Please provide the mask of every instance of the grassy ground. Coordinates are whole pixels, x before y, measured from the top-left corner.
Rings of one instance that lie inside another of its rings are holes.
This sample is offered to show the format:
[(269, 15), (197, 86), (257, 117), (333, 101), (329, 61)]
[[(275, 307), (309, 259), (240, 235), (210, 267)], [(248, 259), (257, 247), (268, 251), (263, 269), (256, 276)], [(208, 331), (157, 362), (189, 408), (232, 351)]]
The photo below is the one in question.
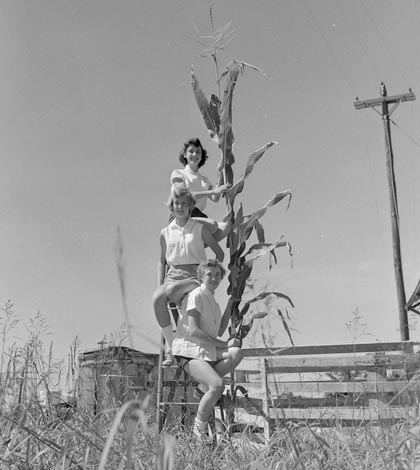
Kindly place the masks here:
[(90, 469), (198, 469), (261, 470), (300, 469), (420, 469), (420, 422), (408, 422), (386, 427), (335, 428), (313, 429), (303, 424), (278, 428), (267, 443), (260, 437), (245, 432), (228, 437), (210, 447), (195, 441), (188, 430), (169, 425), (159, 436), (146, 400), (144, 402), (132, 401), (119, 408), (111, 409), (94, 416), (80, 410), (72, 410), (65, 416), (51, 415), (35, 403), (20, 406), (8, 412), (3, 411), (1, 418), (1, 439), (0, 466), (1, 470)]
[[(391, 470), (420, 469), (420, 419), (416, 418), (393, 425), (371, 426), (356, 428), (312, 428), (303, 423), (277, 427), (269, 442), (265, 442), (262, 436), (246, 432), (228, 435), (210, 447), (193, 440), (189, 429), (182, 429), (179, 424), (169, 423), (161, 434), (157, 432), (154, 409), (150, 398), (131, 401), (95, 414), (91, 410), (78, 407), (55, 407), (52, 393), (65, 369), (73, 369), (77, 356), (76, 345), (72, 346), (67, 367), (52, 359), (51, 348), (44, 350), (43, 344), (44, 321), (40, 315), (35, 315), (28, 340), (21, 346), (14, 344), (7, 348), (5, 338), (10, 335), (16, 322), (11, 303), (2, 308), (0, 327), (2, 353), (0, 363), (0, 470), (101, 470), (105, 469), (118, 470), (184, 470), (188, 469), (247, 470), (336, 469), (387, 469)], [(70, 384), (75, 385), (73, 372), (66, 371)]]

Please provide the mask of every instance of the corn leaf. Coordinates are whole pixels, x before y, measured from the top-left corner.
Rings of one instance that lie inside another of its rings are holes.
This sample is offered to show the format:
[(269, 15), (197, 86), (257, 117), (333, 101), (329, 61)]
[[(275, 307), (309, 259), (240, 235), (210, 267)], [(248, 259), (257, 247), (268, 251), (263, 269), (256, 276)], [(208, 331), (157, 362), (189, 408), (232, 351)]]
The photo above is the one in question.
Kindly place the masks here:
[[(230, 294), (234, 297), (241, 300), (246, 286), (246, 283), (251, 274), (253, 267), (253, 260), (244, 262), (244, 257), (240, 257), (240, 261), (242, 265), (242, 269), (237, 271), (236, 276), (231, 276), (229, 279), (230, 283), (228, 287), (228, 294)], [(237, 317), (238, 312), (233, 312), (233, 315)]]
[(263, 300), (269, 296), (275, 296), (282, 299), (286, 300), (293, 308), (295, 306), (290, 298), (290, 297), (285, 294), (279, 292), (273, 291), (269, 292), (262, 292), (258, 295), (252, 299), (248, 300), (244, 305), (240, 312), (240, 316), (243, 317), (248, 311), (251, 304), (258, 301)]
[(251, 329), (253, 325), (255, 319), (260, 319), (266, 317), (268, 314), (268, 312), (257, 312), (252, 315), (248, 322), (249, 323), (243, 324), (242, 322), (242, 318), (236, 333), (236, 338), (242, 340), (247, 336)]
[(265, 241), (265, 236), (264, 229), (262, 225), (259, 221), (254, 222), (254, 226), (257, 237), (259, 243), (264, 243)]
[(279, 308), (277, 311), (282, 321), (283, 326), (285, 330), (288, 335), (290, 341), (293, 346), (294, 346), (294, 343), (291, 334), (290, 330), (283, 314)]
[(234, 139), (232, 127), (232, 108), (233, 92), (236, 85), (241, 66), (234, 66), (228, 73), (222, 103), (220, 109), (220, 120), (219, 143), (219, 148), (222, 154), (225, 176), (225, 183), (233, 184), (233, 173), (232, 166), (235, 160), (232, 150), (233, 149)]
[(243, 190), (244, 184), (245, 179), (251, 174), (255, 165), (268, 149), (274, 145), (278, 145), (278, 142), (271, 141), (266, 144), (249, 155), (247, 161), (244, 173), (235, 184), (229, 191), (228, 195), (232, 200)]
[[(235, 277), (233, 269), (229, 278), (228, 295), (231, 295), (235, 298), (241, 300), (244, 290), (246, 286), (246, 282), (251, 274), (253, 266), (253, 262), (244, 262), (240, 269), (236, 270), (236, 275)], [(238, 260), (243, 263), (243, 256)], [(236, 311), (231, 313), (235, 316)]]
[(219, 79), (219, 81), (223, 79), (233, 68), (238, 67), (241, 72), (242, 76), (243, 75), (246, 67), (259, 72), (266, 76), (265, 72), (261, 69), (257, 67), (242, 61), (236, 60), (232, 60), (227, 64), (226, 69), (221, 75)]
[(204, 93), (201, 89), (199, 85), (198, 80), (192, 68), (191, 70), (192, 86), (195, 98), (200, 111), (210, 136), (210, 138), (219, 144), (219, 136), (218, 138), (220, 121), (219, 114), (219, 108), (220, 102), (216, 96), (214, 95), (211, 96), (210, 103)]
[[(238, 250), (232, 254), (229, 266), (230, 273), (228, 278), (229, 282), (227, 293), (238, 299), (241, 299), (245, 289), (248, 280), (251, 274), (253, 267), (253, 262), (257, 259), (269, 253), (273, 253), (276, 248), (285, 246), (289, 248), (289, 254), (292, 256), (291, 248), (288, 242), (279, 240), (279, 241), (270, 244), (266, 243), (254, 244), (248, 251), (246, 255), (240, 256), (243, 250), (245, 243), (243, 242)], [(244, 315), (236, 310), (231, 312), (231, 313), (237, 320)], [(247, 256), (251, 253), (259, 249), (258, 253), (255, 253), (251, 256)]]
[(263, 216), (266, 212), (268, 208), (276, 204), (286, 197), (289, 197), (289, 202), (287, 208), (289, 207), (291, 198), (291, 190), (287, 190), (277, 194), (261, 208), (250, 215), (245, 217), (248, 219), (242, 223), (239, 227), (239, 244), (244, 239), (246, 239), (246, 235), (250, 227), (252, 227), (255, 222)]
[(274, 249), (281, 247), (287, 247), (289, 252), (289, 256), (293, 256), (291, 245), (286, 241), (279, 240), (279, 241), (272, 243), (258, 243), (251, 246), (246, 254), (246, 256), (250, 255), (253, 251), (260, 250), (259, 252), (252, 255), (247, 258), (248, 260), (252, 259), (256, 259), (270, 252), (274, 251)]

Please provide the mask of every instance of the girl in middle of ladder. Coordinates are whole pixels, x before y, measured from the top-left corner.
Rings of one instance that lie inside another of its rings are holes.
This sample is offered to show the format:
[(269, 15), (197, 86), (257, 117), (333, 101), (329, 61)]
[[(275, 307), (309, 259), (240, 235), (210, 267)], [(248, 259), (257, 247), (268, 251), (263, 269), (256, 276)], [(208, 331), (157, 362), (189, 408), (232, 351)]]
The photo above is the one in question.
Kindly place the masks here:
[(167, 304), (173, 302), (179, 305), (184, 295), (199, 285), (196, 276), (196, 267), (206, 259), (205, 247), (209, 247), (219, 261), (224, 261), (224, 252), (207, 227), (189, 216), (195, 204), (195, 200), (188, 189), (182, 185), (174, 185), (171, 189), (171, 194), (167, 205), (175, 217), (171, 223), (161, 231), (160, 240), (160, 256), (158, 264), (158, 288), (153, 295), (153, 306), (156, 318), (166, 342), (166, 355), (162, 365), (167, 367), (175, 363), (172, 354), (173, 328)]

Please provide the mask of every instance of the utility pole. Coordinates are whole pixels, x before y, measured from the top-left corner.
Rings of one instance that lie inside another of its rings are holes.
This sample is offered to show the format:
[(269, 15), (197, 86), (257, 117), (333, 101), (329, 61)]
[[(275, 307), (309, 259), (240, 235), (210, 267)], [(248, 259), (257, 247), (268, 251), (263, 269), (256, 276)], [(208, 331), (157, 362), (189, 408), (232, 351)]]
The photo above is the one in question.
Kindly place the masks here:
[[(382, 116), (385, 134), (386, 161), (391, 212), (392, 239), (393, 247), (393, 255), (399, 313), (400, 333), (402, 341), (409, 341), (409, 334), (408, 319), (402, 267), (399, 228), (399, 218), (397, 196), (394, 167), (394, 160), (391, 141), (390, 120), (391, 115), (401, 102), (416, 100), (414, 93), (409, 88), (409, 93), (392, 96), (387, 96), (386, 87), (382, 81), (380, 91), (380, 97), (375, 99), (363, 100), (356, 99), (354, 103), (356, 110), (367, 108), (372, 108)], [(381, 107), (381, 112), (377, 111), (375, 107)], [(390, 111), (389, 105), (393, 105)]]

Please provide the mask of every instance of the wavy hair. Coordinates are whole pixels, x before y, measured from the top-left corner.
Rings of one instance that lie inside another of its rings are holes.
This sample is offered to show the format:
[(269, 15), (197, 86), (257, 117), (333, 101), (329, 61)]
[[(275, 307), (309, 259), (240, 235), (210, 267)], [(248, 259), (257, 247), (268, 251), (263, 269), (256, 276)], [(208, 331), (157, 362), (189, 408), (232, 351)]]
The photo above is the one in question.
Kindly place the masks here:
[(171, 188), (171, 192), (167, 202), (167, 206), (172, 213), (174, 212), (174, 201), (182, 197), (186, 197), (190, 210), (194, 207), (196, 203), (195, 199), (188, 188), (183, 184), (174, 184)]
[(209, 259), (211, 260), (202, 261), (198, 266), (196, 271), (198, 280), (201, 281), (204, 275), (205, 269), (209, 267), (219, 267), (221, 271), (221, 279), (223, 279), (226, 273), (226, 270), (220, 261), (216, 259)]
[(198, 164), (198, 168), (199, 168), (204, 165), (208, 157), (207, 151), (202, 147), (201, 141), (197, 138), (191, 138), (184, 142), (183, 147), (180, 152), (178, 158), (184, 167), (185, 166), (187, 165), (187, 158), (186, 160), (185, 155), (187, 148), (191, 145), (201, 148), (202, 153), (202, 157), (199, 163)]

